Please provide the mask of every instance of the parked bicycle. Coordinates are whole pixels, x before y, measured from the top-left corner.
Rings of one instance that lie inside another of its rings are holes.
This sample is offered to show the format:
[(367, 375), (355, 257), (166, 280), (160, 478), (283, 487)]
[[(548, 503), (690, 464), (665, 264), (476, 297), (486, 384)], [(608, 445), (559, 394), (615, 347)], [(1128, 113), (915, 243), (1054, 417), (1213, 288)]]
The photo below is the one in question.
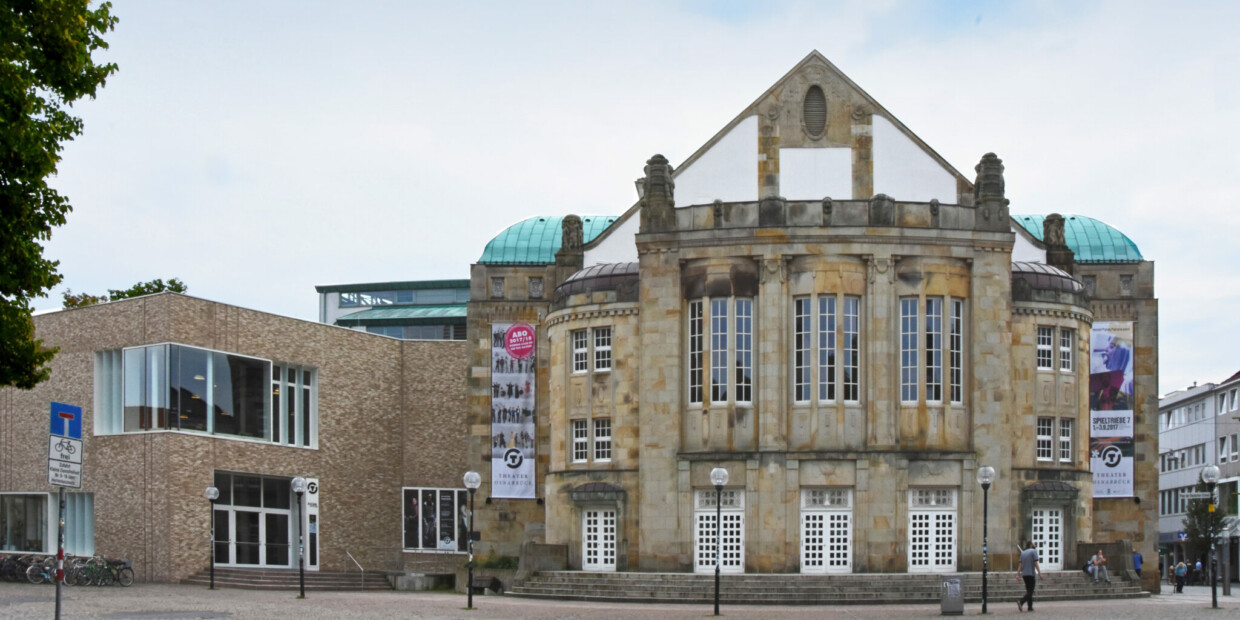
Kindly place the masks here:
[(49, 556), (43, 559), (34, 561), (26, 568), (26, 576), (30, 583), (34, 584), (45, 583), (54, 583), (56, 580), (56, 561), (54, 557)]

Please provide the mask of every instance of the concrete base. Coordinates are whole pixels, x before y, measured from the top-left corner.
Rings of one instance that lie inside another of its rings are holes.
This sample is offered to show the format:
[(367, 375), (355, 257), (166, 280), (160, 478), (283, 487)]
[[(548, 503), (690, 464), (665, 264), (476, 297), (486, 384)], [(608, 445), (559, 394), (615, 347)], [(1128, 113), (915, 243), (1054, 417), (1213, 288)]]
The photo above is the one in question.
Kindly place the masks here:
[(443, 588), (451, 588), (455, 579), (453, 575), (430, 575), (418, 573), (412, 573), (393, 577), (394, 590), (416, 591), (421, 590), (431, 590)]

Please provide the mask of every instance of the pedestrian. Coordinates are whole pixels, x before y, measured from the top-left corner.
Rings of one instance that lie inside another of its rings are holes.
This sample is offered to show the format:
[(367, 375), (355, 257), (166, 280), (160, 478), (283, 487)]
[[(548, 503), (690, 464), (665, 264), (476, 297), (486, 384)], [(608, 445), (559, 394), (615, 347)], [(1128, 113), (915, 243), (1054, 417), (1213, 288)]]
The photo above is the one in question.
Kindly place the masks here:
[(1193, 574), (1193, 578), (1192, 582), (1195, 584), (1200, 584), (1203, 580), (1203, 566), (1202, 562), (1199, 558), (1196, 562)]
[(1176, 582), (1175, 593), (1182, 593), (1184, 588), (1187, 571), (1187, 566), (1182, 560), (1174, 567), (1174, 573)]
[(1025, 596), (1018, 600), (1018, 610), (1023, 611), (1026, 603), (1030, 612), (1034, 611), (1034, 600), (1033, 595), (1036, 584), (1036, 579), (1041, 576), (1039, 557), (1036, 549), (1031, 541), (1026, 541), (1024, 550), (1019, 555), (1019, 568), (1017, 572), (1018, 581), (1023, 579), (1026, 591)]
[(1101, 549), (1100, 548), (1092, 560), (1094, 583), (1098, 583), (1100, 578), (1104, 579), (1106, 583), (1111, 584), (1106, 566), (1107, 561)]
[(1134, 550), (1133, 560), (1134, 570), (1140, 579), (1142, 575), (1143, 557), (1139, 550)]

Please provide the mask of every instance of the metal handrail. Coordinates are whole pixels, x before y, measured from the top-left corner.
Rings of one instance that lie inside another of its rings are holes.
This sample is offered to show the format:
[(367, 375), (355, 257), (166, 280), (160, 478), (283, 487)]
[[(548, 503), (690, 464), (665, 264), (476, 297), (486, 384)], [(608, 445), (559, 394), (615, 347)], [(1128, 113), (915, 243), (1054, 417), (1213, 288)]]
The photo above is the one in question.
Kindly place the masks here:
[(365, 588), (365, 570), (359, 562), (346, 550), (346, 554), (354, 563), (358, 568), (361, 572), (362, 580), (362, 585), (363, 591)]

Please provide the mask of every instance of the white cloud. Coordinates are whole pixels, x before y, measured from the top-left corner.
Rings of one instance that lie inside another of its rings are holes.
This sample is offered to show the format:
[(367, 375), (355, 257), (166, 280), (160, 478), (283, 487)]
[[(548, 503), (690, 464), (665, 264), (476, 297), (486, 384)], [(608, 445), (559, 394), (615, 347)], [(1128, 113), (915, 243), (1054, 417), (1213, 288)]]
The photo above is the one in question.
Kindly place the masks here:
[[(488, 239), (507, 225), (533, 214), (617, 214), (634, 202), (633, 182), (647, 157), (660, 151), (677, 165), (812, 49), (818, 49), (967, 176), (988, 150), (1004, 158), (1013, 213), (1083, 213), (1126, 231), (1157, 266), (1161, 312), (1163, 390), (1232, 374), (1240, 344), (1225, 310), (1236, 306), (1235, 279), (1236, 181), (1240, 88), (1232, 63), (1240, 45), (1231, 33), (1240, 5), (1130, 3), (763, 3), (666, 2), (501, 4), (421, 3), (165, 3), (116, 1), (121, 23), (108, 39), (120, 70), (94, 100), (79, 105), (87, 133), (67, 147), (57, 184), (70, 196), (76, 209), (48, 246), (73, 290), (97, 292), (157, 277), (182, 277), (194, 295), (312, 320), (316, 315), (315, 283), (465, 277)], [(1211, 354), (1194, 345), (1205, 338), (1216, 345)]]

